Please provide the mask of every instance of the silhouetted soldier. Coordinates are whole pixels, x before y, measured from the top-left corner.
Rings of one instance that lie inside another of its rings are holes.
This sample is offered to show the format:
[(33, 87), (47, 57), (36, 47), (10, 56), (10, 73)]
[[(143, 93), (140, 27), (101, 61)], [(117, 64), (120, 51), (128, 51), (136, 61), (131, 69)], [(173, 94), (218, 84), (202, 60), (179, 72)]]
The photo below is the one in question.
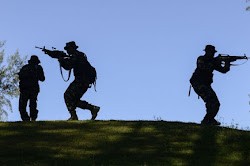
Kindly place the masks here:
[(85, 54), (77, 50), (78, 46), (77, 47), (74, 41), (70, 42), (68, 42), (64, 48), (70, 56), (71, 57), (59, 57), (58, 59), (61, 65), (65, 70), (69, 70), (73, 69), (75, 79), (69, 86), (65, 92), (64, 95), (65, 102), (69, 112), (70, 112), (71, 116), (68, 120), (78, 120), (78, 117), (76, 113), (76, 107), (82, 108), (83, 109), (87, 109), (91, 111), (92, 116), (91, 120), (95, 119), (100, 108), (100, 107), (92, 105), (85, 101), (80, 100), (80, 99), (88, 89), (90, 87), (91, 83), (90, 76), (89, 77), (90, 71), (90, 65)]
[[(46, 79), (45, 78), (42, 66), (39, 65), (40, 61), (36, 55), (32, 55), (27, 65), (23, 66), (18, 74), (19, 74), (19, 81), (20, 79), (19, 86), (20, 90), (19, 107), (20, 114), (23, 121), (35, 121), (37, 117), (38, 113), (37, 106), (37, 97), (40, 90), (39, 86), (38, 81), (43, 81)], [(30, 117), (26, 111), (27, 103), (29, 99), (30, 115)]]
[(222, 73), (227, 73), (230, 69), (230, 61), (225, 60), (225, 64), (223, 68), (223, 65), (222, 67), (221, 60), (214, 58), (214, 56), (216, 52), (215, 47), (211, 45), (207, 45), (204, 51), (205, 51), (205, 55), (203, 56), (198, 57), (197, 62), (197, 67), (190, 80), (190, 82), (195, 92), (203, 99), (206, 104), (206, 111), (207, 113), (201, 123), (202, 124), (220, 125), (220, 122), (219, 122), (214, 119), (219, 110), (220, 104), (215, 92), (213, 90), (211, 86), (211, 85), (213, 81), (213, 71), (216, 70)]

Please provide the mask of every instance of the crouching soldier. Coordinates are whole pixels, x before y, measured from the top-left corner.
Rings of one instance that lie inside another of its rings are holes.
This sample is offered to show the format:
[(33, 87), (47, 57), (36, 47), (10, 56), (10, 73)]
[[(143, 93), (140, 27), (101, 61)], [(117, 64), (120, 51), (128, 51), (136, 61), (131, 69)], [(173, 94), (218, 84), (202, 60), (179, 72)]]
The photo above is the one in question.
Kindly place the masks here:
[[(28, 64), (23, 66), (18, 74), (20, 82), (19, 83), (20, 92), (19, 105), (19, 110), (21, 117), (22, 121), (35, 121), (37, 118), (38, 113), (37, 106), (37, 97), (40, 90), (39, 86), (38, 81), (44, 81), (45, 79), (43, 69), (41, 65), (39, 65), (40, 61), (36, 55), (32, 55), (29, 61), (28, 60)], [(29, 100), (30, 116), (26, 111), (27, 103)]]
[[(80, 100), (81, 98), (85, 93), (91, 86), (93, 83), (95, 86), (96, 74), (95, 68), (92, 67), (88, 61), (86, 56), (84, 53), (77, 50), (78, 46), (76, 45), (74, 41), (70, 42), (68, 42), (64, 48), (67, 52), (69, 56), (67, 57), (58, 57), (59, 62), (62, 67), (66, 70), (70, 70), (73, 69), (74, 74), (75, 78), (73, 82), (71, 83), (67, 89), (64, 94), (64, 99), (68, 110), (71, 116), (68, 120), (78, 120), (78, 117), (76, 113), (76, 109), (78, 106), (78, 108), (90, 110), (92, 116), (91, 120), (94, 120), (96, 118), (99, 111), (100, 107), (91, 104), (83, 100)], [(45, 53), (50, 55), (52, 52), (45, 50), (44, 51)]]

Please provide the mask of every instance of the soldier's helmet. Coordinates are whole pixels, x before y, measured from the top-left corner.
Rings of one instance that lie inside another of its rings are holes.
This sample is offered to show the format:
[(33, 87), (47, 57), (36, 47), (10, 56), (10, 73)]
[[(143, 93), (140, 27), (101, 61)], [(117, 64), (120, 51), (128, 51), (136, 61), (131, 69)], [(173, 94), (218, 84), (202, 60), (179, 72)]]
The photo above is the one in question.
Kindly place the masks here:
[(206, 52), (214, 52), (214, 53), (218, 51), (214, 49), (216, 48), (212, 45), (206, 45), (205, 49), (203, 50)]
[(39, 58), (35, 55), (32, 55), (30, 59), (29, 61), (28, 59), (28, 63), (37, 64), (41, 63), (40, 62)]
[(72, 48), (77, 49), (79, 47), (74, 43), (76, 42), (72, 41), (65, 44), (67, 45), (63, 48), (66, 50), (69, 48)]

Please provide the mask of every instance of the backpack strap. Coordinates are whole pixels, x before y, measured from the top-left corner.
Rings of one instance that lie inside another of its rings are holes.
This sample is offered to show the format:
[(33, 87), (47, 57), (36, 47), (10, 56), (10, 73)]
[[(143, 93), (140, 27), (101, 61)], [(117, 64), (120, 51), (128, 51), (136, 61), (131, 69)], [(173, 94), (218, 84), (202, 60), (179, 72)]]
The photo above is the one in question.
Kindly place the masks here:
[[(189, 95), (190, 97), (192, 85), (190, 84), (188, 97)], [(199, 94), (198, 96), (198, 100), (200, 98)]]
[(97, 92), (96, 89), (96, 79), (94, 83), (93, 83), (95, 91), (96, 92)]
[(190, 83), (189, 92), (188, 96), (190, 96), (191, 92), (192, 85)]

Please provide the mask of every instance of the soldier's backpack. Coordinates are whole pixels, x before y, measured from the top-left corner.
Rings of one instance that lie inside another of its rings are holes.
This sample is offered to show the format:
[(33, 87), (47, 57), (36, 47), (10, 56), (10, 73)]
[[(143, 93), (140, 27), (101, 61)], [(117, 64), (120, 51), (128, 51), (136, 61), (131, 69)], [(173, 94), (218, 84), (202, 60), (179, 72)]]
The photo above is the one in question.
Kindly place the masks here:
[(88, 67), (89, 73), (88, 71), (89, 75), (88, 73), (89, 77), (89, 79), (91, 86), (93, 83), (94, 87), (95, 91), (96, 91), (96, 87), (97, 73), (95, 68), (87, 61), (88, 63)]
[(19, 80), (23, 81), (22, 80), (38, 79), (37, 73), (35, 69), (36, 68), (34, 68), (29, 65), (26, 65), (22, 67), (18, 74), (19, 78)]
[(37, 88), (38, 88), (38, 75), (37, 71), (33, 67), (29, 65), (24, 65), (26, 66), (23, 66), (18, 74), (19, 80), (20, 80), (19, 85), (20, 88), (23, 89)]
[[(91, 88), (92, 83), (94, 86), (94, 88), (96, 92), (96, 87), (97, 73), (95, 68), (91, 65), (87, 59), (86, 55), (83, 52), (82, 54), (84, 58), (84, 60), (83, 58), (84, 64), (81, 66), (83, 67), (82, 70), (87, 71), (86, 74), (87, 72), (88, 80)], [(63, 78), (63, 80), (66, 82), (70, 79), (71, 71), (70, 69), (69, 72), (68, 78), (66, 81), (63, 76), (61, 62), (60, 64), (60, 68), (61, 74)]]

